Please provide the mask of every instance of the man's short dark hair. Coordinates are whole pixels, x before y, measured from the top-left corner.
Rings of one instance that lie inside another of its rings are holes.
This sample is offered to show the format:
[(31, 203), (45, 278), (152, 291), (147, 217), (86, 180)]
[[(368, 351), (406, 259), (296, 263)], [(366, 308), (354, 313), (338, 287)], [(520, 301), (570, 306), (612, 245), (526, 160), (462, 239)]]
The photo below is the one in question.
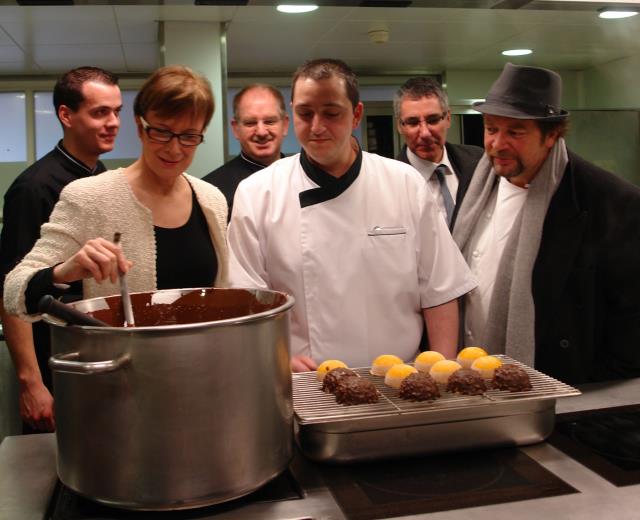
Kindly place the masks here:
[(327, 79), (336, 76), (344, 80), (346, 87), (346, 94), (354, 109), (360, 101), (358, 80), (353, 70), (344, 62), (337, 59), (324, 58), (309, 61), (298, 68), (294, 74), (292, 82), (291, 95), (291, 100), (293, 101), (295, 85), (299, 78), (308, 78), (317, 81)]
[(432, 78), (428, 77), (415, 77), (409, 79), (397, 90), (393, 101), (395, 118), (400, 119), (400, 106), (403, 99), (406, 98), (413, 100), (418, 100), (424, 97), (436, 97), (439, 101), (443, 111), (449, 111), (448, 98), (440, 83)]
[(57, 116), (60, 105), (65, 105), (75, 112), (84, 100), (82, 89), (83, 83), (91, 81), (101, 83), (108, 85), (118, 85), (118, 78), (115, 74), (100, 68), (87, 66), (83, 66), (69, 71), (59, 78), (54, 88), (53, 99), (56, 114)]
[(283, 117), (286, 115), (286, 108), (284, 98), (279, 89), (271, 85), (263, 83), (253, 83), (243, 88), (234, 96), (233, 103), (233, 115), (236, 120), (239, 119), (239, 107), (243, 97), (249, 92), (253, 90), (266, 90), (272, 94), (278, 105), (280, 112), (280, 116)]
[(554, 121), (534, 120), (540, 130), (542, 134), (543, 139), (553, 132), (556, 132), (558, 138), (565, 137), (568, 131), (569, 127), (569, 119), (568, 117), (558, 121)]

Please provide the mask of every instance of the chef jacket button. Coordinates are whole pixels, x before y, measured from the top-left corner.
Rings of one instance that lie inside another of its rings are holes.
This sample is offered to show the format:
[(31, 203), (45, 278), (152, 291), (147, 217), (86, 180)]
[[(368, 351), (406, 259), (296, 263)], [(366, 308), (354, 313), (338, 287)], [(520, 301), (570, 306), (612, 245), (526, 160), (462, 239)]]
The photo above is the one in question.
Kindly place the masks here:
[(472, 254), (473, 257), (478, 258), (480, 256), (480, 252), (478, 250), (474, 250)]
[(569, 348), (570, 344), (570, 341), (566, 339), (562, 339), (559, 343), (559, 346), (564, 349)]
[(487, 212), (485, 216), (485, 218), (490, 219), (492, 215), (492, 213), (491, 212)]

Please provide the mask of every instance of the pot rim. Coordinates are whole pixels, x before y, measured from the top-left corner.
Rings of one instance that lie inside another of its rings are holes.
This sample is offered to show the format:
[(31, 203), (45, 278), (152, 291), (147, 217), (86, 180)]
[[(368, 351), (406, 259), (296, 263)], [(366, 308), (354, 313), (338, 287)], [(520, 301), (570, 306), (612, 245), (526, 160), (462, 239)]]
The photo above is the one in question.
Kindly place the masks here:
[[(184, 288), (134, 292), (130, 294), (161, 293), (180, 292), (184, 295), (194, 291), (213, 290), (242, 290), (254, 293), (276, 293), (285, 296), (286, 300), (282, 305), (259, 313), (219, 320), (179, 324), (133, 327), (107, 327), (84, 325), (70, 325), (46, 313), (42, 314), (43, 321), (52, 326), (63, 328), (72, 327), (76, 329), (84, 330), (98, 333), (135, 334), (169, 330), (178, 331), (202, 328), (212, 328), (238, 325), (271, 318), (287, 311), (294, 305), (295, 301), (293, 296), (285, 292), (251, 287), (200, 287), (196, 288)], [(80, 300), (68, 304), (75, 307), (79, 304), (88, 304), (111, 297), (118, 297), (118, 293), (107, 296)]]

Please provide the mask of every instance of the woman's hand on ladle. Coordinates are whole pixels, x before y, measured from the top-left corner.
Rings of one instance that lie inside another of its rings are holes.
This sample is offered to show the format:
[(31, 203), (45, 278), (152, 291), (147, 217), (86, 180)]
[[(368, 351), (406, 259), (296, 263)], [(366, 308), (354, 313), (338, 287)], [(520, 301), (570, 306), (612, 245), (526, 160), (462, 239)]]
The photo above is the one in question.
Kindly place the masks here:
[(66, 261), (55, 266), (53, 272), (53, 283), (68, 283), (82, 279), (93, 277), (99, 284), (108, 279), (114, 284), (117, 280), (119, 271), (126, 273), (134, 263), (126, 259), (120, 246), (103, 238), (89, 239), (82, 248)]

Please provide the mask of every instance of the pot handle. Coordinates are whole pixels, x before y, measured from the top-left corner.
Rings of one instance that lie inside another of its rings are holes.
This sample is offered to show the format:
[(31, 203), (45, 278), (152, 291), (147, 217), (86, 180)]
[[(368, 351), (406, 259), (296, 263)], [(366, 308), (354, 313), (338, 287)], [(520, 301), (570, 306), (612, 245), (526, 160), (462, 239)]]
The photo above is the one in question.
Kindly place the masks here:
[(75, 361), (80, 357), (80, 352), (68, 352), (51, 356), (49, 360), (49, 365), (51, 369), (55, 371), (75, 374), (86, 375), (106, 373), (115, 371), (126, 365), (130, 362), (130, 355), (126, 353), (115, 359), (102, 361), (88, 362)]

